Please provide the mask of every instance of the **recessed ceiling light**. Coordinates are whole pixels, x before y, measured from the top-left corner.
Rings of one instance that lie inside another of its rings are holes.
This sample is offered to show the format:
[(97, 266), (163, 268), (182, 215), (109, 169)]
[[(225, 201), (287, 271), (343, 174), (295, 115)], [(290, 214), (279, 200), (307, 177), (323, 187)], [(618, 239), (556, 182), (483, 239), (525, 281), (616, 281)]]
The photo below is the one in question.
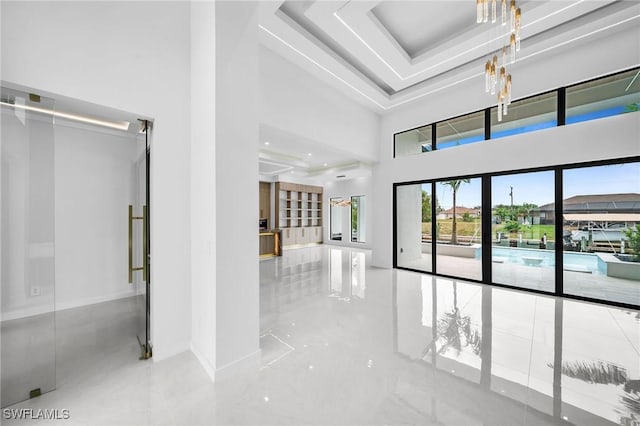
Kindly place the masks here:
[(311, 153), (306, 154), (310, 157), (311, 155), (312, 157), (312, 153)]
[(328, 166), (328, 163), (324, 163), (323, 166), (326, 167)]
[(268, 145), (271, 143), (269, 141), (265, 141), (264, 144), (264, 145)]

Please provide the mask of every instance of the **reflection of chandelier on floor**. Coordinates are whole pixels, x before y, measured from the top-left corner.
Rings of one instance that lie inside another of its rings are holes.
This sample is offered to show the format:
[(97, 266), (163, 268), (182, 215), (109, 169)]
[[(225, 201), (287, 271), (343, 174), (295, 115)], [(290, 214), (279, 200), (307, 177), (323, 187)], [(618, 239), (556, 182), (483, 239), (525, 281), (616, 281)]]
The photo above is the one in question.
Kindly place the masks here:
[[(516, 51), (520, 51), (521, 15), (521, 9), (517, 7), (515, 0), (510, 0), (509, 9), (507, 5), (507, 0), (500, 0), (501, 8), (501, 25), (505, 34), (499, 38), (504, 39), (505, 43), (485, 64), (485, 91), (497, 96), (498, 110), (498, 121), (502, 121), (502, 116), (508, 114), (508, 107), (511, 103), (511, 96), (512, 76), (507, 70), (507, 65), (515, 63)], [(477, 23), (484, 23), (489, 22), (489, 16), (492, 24), (497, 22), (497, 0), (477, 0)]]

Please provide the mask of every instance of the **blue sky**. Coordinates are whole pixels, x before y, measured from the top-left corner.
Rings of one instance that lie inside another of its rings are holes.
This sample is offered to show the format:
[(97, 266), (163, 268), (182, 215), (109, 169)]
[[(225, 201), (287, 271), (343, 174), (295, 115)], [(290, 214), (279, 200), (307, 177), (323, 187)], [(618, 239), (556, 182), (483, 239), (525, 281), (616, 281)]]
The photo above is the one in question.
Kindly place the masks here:
[[(566, 170), (563, 177), (564, 190), (564, 199), (576, 195), (622, 193), (640, 193), (640, 163), (629, 163), (606, 166), (600, 166)], [(492, 179), (492, 204), (510, 204), (509, 191), (513, 186), (513, 204), (531, 203), (541, 205), (554, 202), (554, 171), (544, 171), (531, 173), (497, 176)], [(480, 178), (475, 178), (468, 184), (461, 184), (457, 197), (457, 206), (473, 207), (481, 204), (481, 182)], [(442, 207), (446, 209), (451, 207), (451, 187), (437, 183), (436, 188), (436, 193)], [(430, 191), (430, 184), (422, 187)]]

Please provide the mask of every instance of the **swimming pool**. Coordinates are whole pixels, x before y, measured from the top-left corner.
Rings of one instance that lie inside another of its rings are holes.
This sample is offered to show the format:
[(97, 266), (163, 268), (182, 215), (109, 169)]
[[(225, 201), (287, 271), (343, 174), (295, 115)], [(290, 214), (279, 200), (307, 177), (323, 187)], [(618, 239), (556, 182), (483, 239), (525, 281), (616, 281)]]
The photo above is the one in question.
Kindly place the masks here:
[[(555, 252), (552, 250), (548, 250), (502, 247), (492, 246), (492, 257), (494, 262), (513, 263), (526, 265), (527, 261), (531, 264), (532, 259), (541, 259), (534, 263), (541, 267), (555, 267)], [(563, 252), (563, 257), (565, 269), (574, 269), (582, 272), (603, 273), (600, 269), (597, 255), (590, 253)]]

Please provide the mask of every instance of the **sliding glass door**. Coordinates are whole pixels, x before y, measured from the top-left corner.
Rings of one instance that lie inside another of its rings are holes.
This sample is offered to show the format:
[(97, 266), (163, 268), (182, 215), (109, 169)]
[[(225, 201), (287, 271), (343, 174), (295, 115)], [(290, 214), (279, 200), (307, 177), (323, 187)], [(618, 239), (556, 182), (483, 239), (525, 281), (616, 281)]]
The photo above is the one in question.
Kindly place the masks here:
[(394, 184), (394, 267), (419, 271), (553, 294), (634, 307), (640, 306), (640, 293), (637, 286), (640, 281), (640, 162), (636, 156), (631, 158), (486, 174), (478, 176), (400, 183)]
[(432, 213), (432, 186), (429, 182), (424, 184), (413, 184), (396, 186), (396, 260), (397, 266), (419, 271), (432, 272)]
[(542, 172), (522, 173), (491, 177), (492, 204), (492, 270), (493, 282), (512, 286), (553, 292), (555, 276), (555, 245), (562, 240), (555, 235), (554, 204), (554, 171), (543, 171)]
[(482, 280), (482, 220), (481, 211), (482, 195), (481, 178), (460, 178), (448, 180), (437, 181), (435, 185), (437, 193), (436, 204), (437, 208), (436, 219), (436, 272), (443, 275), (454, 276), (476, 280)]
[(574, 168), (563, 170), (563, 226), (565, 242), (563, 260), (563, 271), (564, 293), (576, 296), (636, 305), (640, 305), (640, 161), (630, 163)]

